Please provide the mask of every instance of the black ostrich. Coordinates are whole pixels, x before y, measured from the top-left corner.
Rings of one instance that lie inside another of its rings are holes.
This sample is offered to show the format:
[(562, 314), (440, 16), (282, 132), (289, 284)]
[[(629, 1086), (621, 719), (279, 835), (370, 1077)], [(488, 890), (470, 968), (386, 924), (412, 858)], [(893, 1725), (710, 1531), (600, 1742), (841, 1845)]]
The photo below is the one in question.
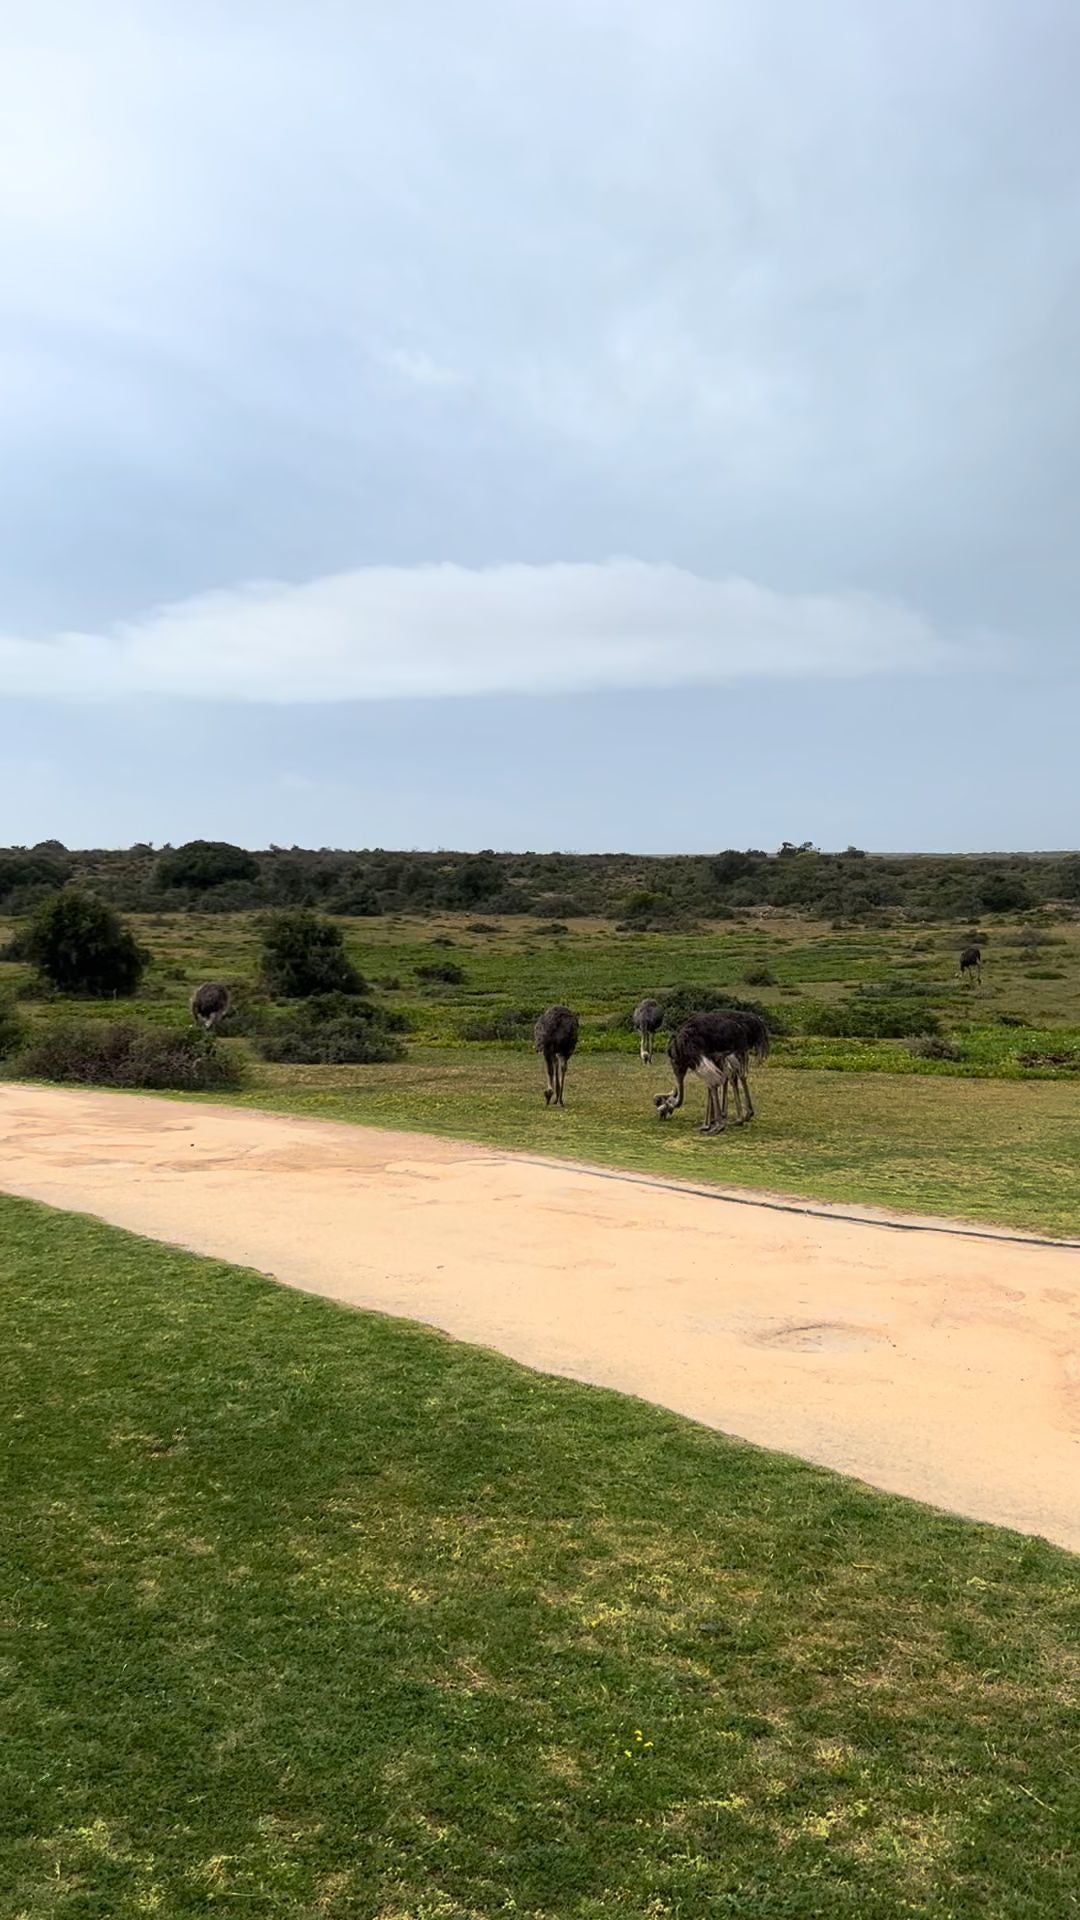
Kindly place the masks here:
[(645, 998), (635, 1008), (632, 1015), (632, 1024), (640, 1039), (640, 1058), (647, 1065), (651, 1062), (654, 1037), (663, 1025), (664, 1016), (662, 1007), (655, 999)]
[(553, 1005), (545, 1009), (535, 1023), (534, 1032), (535, 1051), (543, 1056), (547, 1077), (544, 1104), (564, 1107), (563, 1092), (567, 1065), (576, 1048), (579, 1030), (578, 1016), (564, 1005)]
[(959, 957), (959, 974), (962, 979), (973, 976), (981, 985), (981, 948), (976, 945), (969, 945), (962, 950)]
[(751, 1011), (724, 1009), (693, 1014), (673, 1035), (668, 1049), (676, 1084), (670, 1094), (654, 1096), (658, 1118), (667, 1119), (683, 1105), (685, 1077), (693, 1071), (705, 1082), (708, 1092), (703, 1133), (714, 1133), (726, 1128), (729, 1089), (734, 1088), (737, 1125), (755, 1117), (748, 1078), (750, 1056), (763, 1061), (769, 1053), (769, 1034), (763, 1018)]
[(212, 1032), (228, 1011), (230, 1000), (229, 990), (224, 984), (217, 982), (208, 982), (199, 986), (191, 996), (190, 1009), (193, 1019), (208, 1032)]

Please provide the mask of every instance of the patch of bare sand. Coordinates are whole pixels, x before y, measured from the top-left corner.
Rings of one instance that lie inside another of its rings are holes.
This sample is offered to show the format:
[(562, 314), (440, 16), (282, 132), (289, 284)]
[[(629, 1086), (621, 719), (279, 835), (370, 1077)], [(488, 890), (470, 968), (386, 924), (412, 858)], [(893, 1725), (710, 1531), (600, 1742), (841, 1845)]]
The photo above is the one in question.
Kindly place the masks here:
[(888, 1490), (1080, 1548), (1080, 1251), (937, 1231), (891, 1232), (880, 1217), (769, 1208), (640, 1177), (529, 1159), (466, 1143), (258, 1112), (119, 1095), (7, 1085), (0, 1089), (0, 1187), (273, 1275), (279, 1281), (361, 1307), (413, 1318), (537, 1368), (632, 1393), (755, 1443), (795, 1453)]

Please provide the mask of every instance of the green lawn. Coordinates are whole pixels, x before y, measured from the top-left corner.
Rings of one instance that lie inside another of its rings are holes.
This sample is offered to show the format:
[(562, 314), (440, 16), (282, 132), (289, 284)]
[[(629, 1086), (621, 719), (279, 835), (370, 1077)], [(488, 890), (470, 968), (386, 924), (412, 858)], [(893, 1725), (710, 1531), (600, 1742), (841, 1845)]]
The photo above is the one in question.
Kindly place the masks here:
[(616, 1396), (544, 1378), (411, 1326), (353, 1312), (75, 1218), (1, 1199), (3, 1467), (0, 1913), (21, 1920), (177, 1920), (217, 1913), (282, 1920), (463, 1920), (509, 1913), (544, 1920), (844, 1919), (1041, 1920), (1076, 1912), (1078, 1562), (1043, 1544), (936, 1515)]

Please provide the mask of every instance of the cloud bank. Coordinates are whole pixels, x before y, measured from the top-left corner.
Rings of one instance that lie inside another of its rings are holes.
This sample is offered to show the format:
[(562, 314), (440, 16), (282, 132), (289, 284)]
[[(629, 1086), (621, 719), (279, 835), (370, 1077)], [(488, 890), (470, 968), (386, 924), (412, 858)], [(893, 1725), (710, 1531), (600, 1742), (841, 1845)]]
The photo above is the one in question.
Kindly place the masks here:
[(81, 701), (150, 695), (257, 703), (307, 703), (646, 688), (713, 687), (748, 678), (845, 679), (940, 670), (957, 656), (921, 614), (869, 593), (791, 594), (738, 578), (714, 580), (673, 565), (614, 559), (604, 564), (372, 566), (295, 584), (267, 582), (192, 597), (98, 633), (71, 631), (46, 639), (0, 638), (0, 694)]

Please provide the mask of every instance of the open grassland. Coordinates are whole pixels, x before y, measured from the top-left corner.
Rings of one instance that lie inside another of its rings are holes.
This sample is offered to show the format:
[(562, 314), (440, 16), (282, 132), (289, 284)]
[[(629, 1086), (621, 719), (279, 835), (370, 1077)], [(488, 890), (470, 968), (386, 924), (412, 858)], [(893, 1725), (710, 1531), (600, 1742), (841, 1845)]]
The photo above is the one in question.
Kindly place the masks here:
[[(985, 939), (982, 986), (958, 982), (955, 960), (967, 928), (837, 929), (804, 921), (761, 918), (690, 932), (618, 935), (607, 922), (576, 922), (570, 932), (511, 917), (476, 923), (459, 916), (345, 920), (348, 949), (380, 1000), (410, 1021), (408, 1061), (377, 1067), (272, 1067), (253, 1060), (248, 1101), (352, 1120), (457, 1134), (513, 1147), (703, 1179), (974, 1217), (1064, 1235), (1080, 1231), (1075, 1169), (1080, 1163), (1080, 925), (994, 922)], [(758, 1001), (784, 1024), (768, 1068), (756, 1076), (759, 1117), (752, 1128), (706, 1142), (697, 1137), (698, 1099), (666, 1127), (653, 1116), (651, 1095), (666, 1083), (662, 1049), (650, 1072), (641, 1067), (624, 1020), (637, 998), (693, 984)], [(84, 1014), (171, 1023), (184, 1018), (190, 988), (209, 976), (250, 982), (257, 971), (258, 921), (250, 915), (184, 915), (133, 919), (138, 937), (154, 956), (142, 994), (131, 1003), (22, 1002), (35, 1024)], [(466, 1030), (518, 1009), (530, 1015), (551, 1000), (566, 1000), (583, 1015), (582, 1043), (570, 1072), (566, 1114), (548, 1114), (539, 1100), (542, 1078), (527, 1039), (498, 1047), (463, 1038)], [(809, 1032), (824, 1009), (886, 1010), (899, 1002), (938, 1025), (958, 1058), (917, 1058), (906, 1041)], [(424, 984), (417, 971), (434, 963), (461, 967), (460, 984)], [(27, 971), (9, 963), (0, 976), (26, 991)]]
[(613, 1395), (531, 1375), (499, 1358), (63, 1215), (0, 1198), (0, 1390), (6, 1410), (1, 1577), (6, 1656), (0, 1771), (0, 1912), (32, 1920), (126, 1920), (233, 1913), (259, 1920), (466, 1920), (510, 1912), (535, 1920), (802, 1919), (1042, 1920), (1079, 1911), (1073, 1847), (1080, 1811), (1075, 1759), (1080, 1585), (1076, 1560), (1041, 1543), (934, 1514)]

